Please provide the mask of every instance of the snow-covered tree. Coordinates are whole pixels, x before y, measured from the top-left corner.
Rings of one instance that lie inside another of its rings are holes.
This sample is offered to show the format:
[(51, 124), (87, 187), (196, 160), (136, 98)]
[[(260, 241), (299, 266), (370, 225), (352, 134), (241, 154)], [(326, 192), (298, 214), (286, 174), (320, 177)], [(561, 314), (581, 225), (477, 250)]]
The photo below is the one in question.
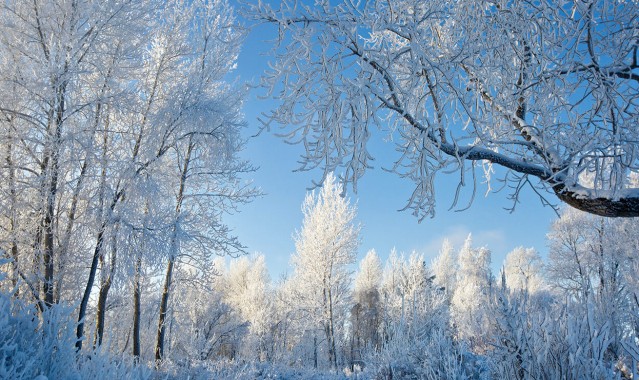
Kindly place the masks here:
[(488, 332), (489, 317), (487, 308), (489, 304), (492, 281), (492, 276), (490, 269), (491, 253), (486, 247), (476, 248), (472, 246), (472, 238), (470, 234), (465, 241), (459, 253), (459, 269), (457, 286), (452, 298), (452, 314), (458, 338), (470, 340), (473, 345), (481, 348), (485, 341), (485, 336)]
[(298, 295), (300, 308), (307, 316), (307, 323), (313, 324), (323, 332), (327, 346), (329, 366), (337, 368), (338, 340), (342, 336), (340, 326), (344, 321), (349, 303), (351, 276), (349, 265), (355, 262), (359, 240), (360, 227), (355, 223), (355, 209), (346, 198), (342, 197), (342, 187), (336, 183), (334, 175), (329, 173), (320, 191), (310, 193), (306, 196), (302, 208), (304, 216), (302, 229), (294, 234), (296, 252), (292, 259), (295, 270), (293, 279)]
[[(86, 340), (85, 327), (95, 314), (95, 345), (101, 345), (109, 312), (109, 292), (116, 291), (119, 301), (129, 275), (137, 279), (131, 285), (138, 323), (142, 274), (157, 276), (157, 261), (168, 256), (167, 267), (178, 264), (207, 266), (207, 257), (215, 253), (237, 253), (242, 247), (223, 222), (222, 216), (255, 194), (239, 180), (238, 173), (251, 169), (236, 156), (244, 141), (239, 132), (243, 125), (240, 112), (244, 91), (228, 83), (228, 74), (234, 69), (242, 37), (228, 3), (222, 0), (168, 1), (67, 1), (39, 0), (29, 4), (19, 1), (4, 2), (0, 9), (0, 92), (11, 95), (0, 98), (0, 154), (4, 163), (0, 169), (2, 224), (9, 226), (0, 232), (0, 248), (11, 257), (11, 280), (21, 297), (28, 297), (43, 311), (57, 302), (71, 302), (78, 305), (77, 348)], [(160, 312), (160, 320), (167, 313), (172, 269), (167, 268), (166, 286)], [(139, 328), (134, 328), (134, 352), (139, 353)], [(158, 322), (158, 344), (164, 323)]]
[(433, 272), (435, 276), (434, 283), (443, 288), (450, 297), (454, 294), (458, 270), (458, 264), (456, 255), (453, 247), (447, 238), (443, 243), (438, 256), (433, 261), (431, 265)]
[(371, 249), (366, 255), (360, 263), (359, 270), (356, 275), (354, 283), (353, 298), (353, 306), (351, 310), (351, 358), (352, 362), (362, 360), (362, 351), (368, 348), (375, 350), (379, 348), (380, 344), (380, 324), (382, 315), (380, 293), (380, 288), (383, 274), (381, 262), (375, 250)]
[(172, 213), (169, 223), (168, 260), (159, 313), (156, 360), (161, 360), (163, 348), (164, 319), (168, 306), (174, 266), (180, 261), (193, 266), (208, 265), (208, 257), (213, 253), (234, 255), (244, 251), (237, 238), (231, 235), (222, 218), (224, 214), (233, 211), (237, 204), (249, 201), (256, 193), (240, 182), (239, 175), (253, 169), (237, 155), (245, 143), (240, 133), (243, 123), (241, 118), (242, 92), (225, 82), (225, 77), (234, 67), (241, 44), (241, 34), (234, 28), (228, 28), (236, 21), (226, 2), (198, 0), (185, 5), (181, 0), (167, 7), (162, 33), (156, 35), (158, 42), (154, 44), (151, 56), (159, 55), (157, 66), (176, 67), (167, 73), (166, 83), (158, 83), (167, 88), (164, 96), (180, 101), (166, 104), (162, 112), (166, 116), (160, 120), (163, 133), (179, 130), (170, 146), (159, 148), (168, 150), (165, 156), (168, 166), (174, 168), (171, 193), (174, 200), (171, 204)]
[(381, 283), (383, 272), (381, 261), (375, 250), (370, 249), (360, 263), (359, 268), (354, 281), (354, 292), (365, 292), (372, 289), (378, 289)]
[(621, 353), (619, 345), (627, 335), (628, 329), (636, 319), (636, 304), (633, 300), (636, 287), (633, 280), (636, 276), (635, 265), (637, 221), (633, 219), (614, 219), (595, 216), (571, 209), (564, 209), (561, 218), (554, 222), (548, 235), (550, 249), (547, 270), (549, 286), (573, 302), (571, 308), (579, 311), (587, 317), (589, 323), (607, 325), (609, 337), (613, 343), (609, 348), (614, 357), (619, 357)]
[[(628, 173), (639, 171), (639, 160), (636, 156), (639, 86), (636, 15), (639, 11), (637, 1), (558, 1), (517, 2), (476, 0), (451, 2), (406, 0), (353, 2), (349, 1), (304, 3), (296, 0), (286, 0), (275, 6), (263, 1), (253, 6), (255, 19), (275, 24), (281, 35), (273, 50), (274, 60), (262, 83), (280, 103), (270, 116), (271, 123), (284, 125), (284, 136), (305, 146), (302, 168), (322, 166), (325, 173), (343, 166), (346, 180), (356, 184), (370, 166), (371, 154), (367, 146), (377, 126), (396, 143), (399, 154), (394, 170), (416, 184), (406, 206), (420, 216), (434, 215), (434, 178), (439, 171), (460, 171), (460, 184), (482, 179), (468, 172), (482, 171), (487, 180), (505, 180), (516, 201), (523, 185), (547, 189), (565, 203), (593, 214), (612, 216), (639, 216), (639, 188), (629, 187)], [(579, 176), (587, 171), (598, 179), (588, 186)]]
[(384, 314), (383, 321), (383, 329), (387, 335), (396, 328), (399, 323), (406, 326), (422, 324), (421, 319), (428, 319), (433, 315), (437, 314), (437, 307), (430, 303), (434, 298), (443, 301), (443, 291), (433, 284), (434, 277), (425, 263), (423, 254), (413, 251), (408, 257), (393, 250), (390, 255), (384, 269), (381, 287), (381, 295)]
[(248, 333), (248, 326), (239, 309), (230, 304), (227, 296), (229, 283), (237, 283), (238, 278), (230, 278), (231, 270), (226, 271), (224, 259), (215, 259), (213, 265), (216, 271), (215, 275), (209, 275), (197, 282), (177, 281), (174, 287), (175, 297), (170, 313), (170, 317), (166, 322), (168, 327), (166, 357), (176, 360), (212, 360), (218, 358), (224, 358), (235, 359), (240, 353), (240, 346), (242, 341)]
[(519, 290), (534, 293), (544, 288), (543, 269), (543, 263), (539, 254), (534, 248), (525, 248), (521, 246), (507, 254), (504, 264), (504, 273), (506, 280), (506, 286), (512, 290)]
[(403, 254), (399, 255), (393, 250), (386, 264), (381, 289), (381, 306), (382, 312), (380, 329), (383, 341), (377, 357), (381, 358), (383, 364), (388, 367), (405, 366), (421, 368), (422, 364), (429, 363), (439, 366), (434, 363), (447, 356), (451, 347), (433, 347), (452, 338), (449, 327), (449, 303), (444, 291), (433, 282), (434, 277), (430, 269), (426, 265), (423, 254), (414, 251), (406, 258)]
[(274, 286), (273, 295), (273, 323), (271, 327), (271, 334), (272, 338), (267, 343), (270, 360), (277, 363), (284, 362), (288, 362), (301, 361), (302, 359), (293, 355), (293, 349), (298, 346), (303, 337), (307, 326), (305, 316), (300, 312), (297, 301), (298, 295), (293, 279), (289, 278), (283, 278)]
[(0, 32), (3, 36), (0, 42), (0, 91), (11, 95), (0, 101), (3, 154), (9, 164), (6, 174), (9, 179), (7, 206), (11, 209), (21, 204), (25, 211), (12, 213), (12, 251), (16, 259), (22, 256), (24, 262), (38, 263), (35, 269), (19, 268), (21, 264), (17, 259), (16, 264), (33, 288), (39, 287), (39, 294), (32, 293), (39, 305), (50, 306), (55, 302), (60, 269), (68, 258), (72, 246), (75, 223), (87, 216), (87, 201), (96, 195), (94, 186), (87, 189), (88, 176), (97, 174), (95, 165), (99, 158), (101, 132), (105, 127), (105, 110), (122, 99), (117, 80), (123, 73), (130, 72), (131, 61), (125, 57), (137, 43), (135, 26), (130, 18), (143, 17), (150, 8), (141, 2), (132, 1), (116, 5), (108, 1), (65, 2), (39, 1), (31, 4), (11, 1), (3, 4), (0, 10)]
[(14, 94), (0, 100), (3, 156), (8, 164), (2, 175), (8, 180), (2, 191), (10, 195), (3, 198), (3, 208), (15, 211), (9, 213), (10, 235), (2, 238), (3, 244), (8, 243), (14, 259), (14, 268), (23, 279), (25, 290), (42, 309), (60, 301), (80, 301), (78, 337), (82, 339), (86, 312), (100, 262), (104, 264), (102, 289), (108, 285), (113, 266), (108, 264), (114, 250), (108, 249), (111, 238), (117, 234), (117, 206), (122, 197), (121, 186), (134, 171), (123, 167), (120, 159), (129, 155), (119, 149), (123, 140), (130, 141), (130, 135), (123, 139), (120, 127), (130, 121), (119, 117), (131, 112), (130, 103), (134, 90), (131, 81), (141, 63), (141, 46), (153, 24), (151, 14), (156, 8), (152, 2), (84, 1), (80, 2), (38, 1), (31, 4), (9, 1), (0, 7), (0, 84), (2, 93)]
[(240, 317), (248, 323), (248, 335), (244, 340), (243, 354), (250, 359), (264, 360), (267, 355), (267, 342), (270, 338), (270, 329), (272, 325), (272, 301), (270, 297), (270, 279), (263, 254), (252, 258), (244, 257), (232, 261), (225, 282), (224, 299), (232, 308), (238, 312)]
[(579, 300), (586, 301), (593, 291), (601, 298), (608, 298), (606, 292), (621, 285), (620, 281), (623, 277), (622, 273), (627, 269), (632, 253), (627, 248), (633, 249), (624, 239), (628, 237), (624, 230), (632, 226), (617, 220), (591, 216), (582, 212), (566, 209), (562, 213), (561, 218), (554, 222), (548, 235), (550, 248), (547, 270), (549, 279), (553, 287), (562, 290)]

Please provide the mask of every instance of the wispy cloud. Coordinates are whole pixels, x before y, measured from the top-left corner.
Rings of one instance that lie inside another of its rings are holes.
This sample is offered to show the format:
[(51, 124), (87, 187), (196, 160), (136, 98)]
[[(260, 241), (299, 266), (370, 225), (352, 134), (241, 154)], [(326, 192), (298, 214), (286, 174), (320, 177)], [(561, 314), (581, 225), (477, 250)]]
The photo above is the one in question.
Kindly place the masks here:
[[(454, 225), (447, 228), (444, 233), (436, 238), (432, 239), (423, 246), (420, 250), (424, 253), (427, 258), (431, 259), (437, 256), (445, 239), (448, 239), (453, 246), (455, 250), (460, 249), (468, 235), (472, 233), (473, 244), (476, 248), (484, 246), (488, 248), (493, 252), (500, 253), (499, 256), (503, 256), (503, 252), (508, 249), (508, 240), (505, 232), (500, 229), (470, 230), (468, 226), (464, 225)], [(496, 263), (496, 257), (493, 257), (493, 263)], [(503, 260), (499, 258), (499, 263)]]

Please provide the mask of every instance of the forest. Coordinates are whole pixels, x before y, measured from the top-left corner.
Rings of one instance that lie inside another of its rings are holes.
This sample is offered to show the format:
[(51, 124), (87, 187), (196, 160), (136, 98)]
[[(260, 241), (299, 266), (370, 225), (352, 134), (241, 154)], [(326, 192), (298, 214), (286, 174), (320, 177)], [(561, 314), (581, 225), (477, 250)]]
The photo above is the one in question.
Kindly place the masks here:
[[(639, 2), (630, 0), (538, 1), (478, 0), (315, 0), (248, 1), (204, 0), (4, 0), (0, 9), (0, 379), (639, 379), (639, 97)], [(547, 256), (523, 245), (509, 252), (503, 264), (492, 262), (490, 247), (476, 245), (471, 234), (458, 248), (445, 240), (438, 252), (361, 252), (361, 233), (364, 228), (351, 195), (367, 191), (361, 178), (373, 171), (373, 142), (379, 137), (395, 161), (389, 171), (413, 186), (402, 211), (413, 215), (415, 223), (437, 222), (435, 197), (441, 177), (458, 180), (452, 208), (465, 209), (457, 200), (470, 193), (471, 203), (482, 186), (517, 205), (527, 190), (558, 213), (546, 237)], [(290, 236), (295, 246), (288, 273), (273, 280), (263, 254), (251, 253), (225, 220), (265, 193), (252, 179), (259, 166), (241, 155), (247, 144), (260, 144), (261, 134), (274, 134), (302, 149), (298, 168), (316, 176), (301, 205), (302, 224)], [(248, 35), (266, 27), (276, 36), (267, 42), (269, 64), (255, 84), (240, 81), (238, 59)], [(256, 121), (245, 118), (247, 99), (255, 91), (273, 107)]]

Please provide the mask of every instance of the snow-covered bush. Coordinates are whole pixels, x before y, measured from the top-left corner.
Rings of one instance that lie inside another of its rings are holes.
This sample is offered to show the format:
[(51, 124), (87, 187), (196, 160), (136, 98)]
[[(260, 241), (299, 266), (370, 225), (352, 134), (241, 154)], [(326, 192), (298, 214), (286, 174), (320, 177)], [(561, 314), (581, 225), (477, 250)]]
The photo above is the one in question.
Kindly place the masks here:
[(53, 379), (81, 379), (76, 369), (75, 338), (74, 325), (67, 322), (71, 311), (68, 307), (57, 305), (47, 308), (40, 316), (35, 305), (26, 303), (15, 299), (8, 293), (0, 292), (0, 379), (33, 379), (40, 375)]
[[(234, 361), (220, 360), (218, 361), (194, 361), (187, 364), (183, 363), (179, 363), (165, 362), (160, 370), (159, 378), (165, 380), (180, 380), (184, 379), (195, 380), (207, 380), (211, 379), (220, 380), (252, 379), (257, 380), (277, 379), (282, 380), (348, 380), (346, 373), (322, 371), (307, 367), (303, 368), (296, 368), (285, 365), (276, 364), (267, 362), (246, 361)], [(370, 377), (360, 377), (367, 380)], [(349, 377), (352, 379), (357, 377)]]
[(472, 378), (473, 373), (479, 374), (483, 373), (482, 366), (475, 364), (476, 357), (466, 349), (464, 345), (454, 341), (450, 333), (439, 329), (430, 331), (418, 339), (413, 338), (406, 329), (398, 329), (393, 340), (387, 343), (379, 354), (371, 358), (369, 364), (365, 369), (365, 378), (372, 377), (380, 379), (461, 379)]
[(618, 360), (609, 354), (614, 342), (612, 336), (610, 323), (596, 319), (592, 309), (577, 303), (558, 303), (543, 305), (525, 292), (512, 292), (502, 289), (495, 298), (492, 308), (493, 321), (492, 332), (492, 350), (487, 353), (491, 364), (492, 378), (531, 379), (535, 378), (562, 379), (608, 379), (617, 377), (615, 366), (619, 365)]
[(128, 354), (116, 355), (109, 355), (108, 351), (104, 349), (98, 349), (83, 357), (78, 362), (78, 370), (81, 379), (100, 380), (125, 379), (136, 380), (146, 380), (151, 378), (154, 373), (152, 369), (142, 364), (136, 363), (134, 358)]
[(147, 367), (134, 364), (132, 359), (109, 356), (106, 350), (76, 353), (75, 314), (72, 308), (65, 305), (54, 305), (39, 313), (36, 305), (26, 303), (19, 299), (13, 298), (10, 293), (0, 292), (0, 379), (24, 380), (41, 379), (85, 379), (98, 380), (123, 379), (142, 380), (150, 378), (151, 372)]

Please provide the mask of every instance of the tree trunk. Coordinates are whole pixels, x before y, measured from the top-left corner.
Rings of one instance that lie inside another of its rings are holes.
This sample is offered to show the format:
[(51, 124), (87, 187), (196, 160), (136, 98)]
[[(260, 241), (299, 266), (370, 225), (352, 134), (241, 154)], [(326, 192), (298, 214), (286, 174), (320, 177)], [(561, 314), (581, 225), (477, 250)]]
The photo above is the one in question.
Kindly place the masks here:
[(10, 219), (9, 234), (11, 238), (10, 251), (12, 260), (11, 267), (11, 282), (15, 297), (18, 298), (19, 294), (18, 284), (19, 280), (18, 252), (16, 235), (17, 231), (17, 202), (15, 182), (15, 169), (13, 165), (12, 148), (11, 140), (7, 146), (6, 162), (9, 173), (9, 183), (10, 209)]
[[(112, 284), (116, 269), (117, 255), (117, 240), (118, 228), (116, 227), (112, 237), (110, 261), (107, 275), (101, 276), (101, 280), (96, 313), (96, 333), (94, 343), (94, 347), (102, 345), (102, 343), (104, 328), (104, 324), (106, 309), (106, 304), (108, 296), (108, 293)], [(101, 270), (105, 270), (104, 265), (103, 265)]]
[(174, 258), (169, 258), (163, 289), (159, 313), (159, 318), (157, 334), (157, 338), (155, 352), (155, 358), (157, 362), (162, 360), (164, 353), (164, 339), (166, 330), (165, 325), (166, 314), (168, 306), (168, 300), (170, 292), (174, 262)]
[(138, 254), (135, 265), (134, 285), (133, 292), (133, 304), (134, 302), (133, 311), (133, 355), (136, 360), (139, 360), (140, 352), (140, 284), (141, 256)]
[(47, 192), (45, 212), (43, 223), (43, 229), (44, 233), (43, 240), (43, 250), (42, 250), (44, 270), (44, 277), (42, 285), (42, 291), (45, 306), (49, 307), (53, 305), (54, 273), (54, 219), (57, 190), (57, 181), (58, 175), (57, 170), (57, 154), (51, 154), (56, 158), (52, 158), (51, 169), (51, 176)]
[(181, 173), (179, 188), (176, 200), (175, 218), (174, 220), (171, 238), (171, 244), (169, 250), (169, 256), (163, 289), (159, 313), (159, 317), (155, 353), (156, 362), (162, 361), (164, 350), (165, 324), (166, 314), (168, 307), (168, 302), (172, 280), (172, 275), (174, 264), (178, 254), (178, 225), (181, 213), (181, 209), (185, 190), (191, 154), (194, 147), (192, 137), (190, 137), (188, 142), (187, 149)]
[(96, 312), (96, 332), (93, 345), (95, 348), (101, 345), (103, 336), (104, 328), (104, 322), (106, 310), (106, 303), (109, 289), (111, 285), (111, 279), (102, 277), (100, 286)]
[(334, 371), (337, 367), (336, 358), (336, 348), (334, 332), (334, 325), (333, 304), (332, 295), (330, 287), (328, 289), (324, 288), (324, 294), (326, 305), (328, 313), (328, 319), (325, 323), (325, 331), (327, 339), (329, 364)]
[(134, 270), (133, 297), (133, 354), (135, 362), (139, 362), (140, 352), (140, 334), (141, 312), (141, 287), (142, 253), (145, 248), (145, 241), (146, 243), (145, 235), (148, 219), (148, 200), (146, 200), (145, 207), (145, 216), (143, 226), (144, 227), (141, 240), (141, 245), (137, 250)]
[(82, 343), (86, 312), (92, 288), (94, 283), (104, 238), (104, 234), (106, 227), (106, 220), (102, 224), (97, 237), (89, 274), (80, 306), (78, 318), (78, 325), (76, 331), (76, 349), (79, 351), (82, 347)]
[(43, 257), (44, 269), (44, 277), (42, 289), (44, 302), (45, 306), (49, 307), (53, 305), (53, 292), (54, 288), (53, 284), (54, 270), (54, 247), (53, 249), (54, 242), (53, 219), (55, 195), (50, 193), (46, 215), (44, 221), (44, 228), (45, 232), (44, 241)]
[(114, 211), (118, 203), (124, 196), (124, 189), (119, 189), (115, 193), (110, 205), (109, 210), (103, 218), (102, 223), (99, 228), (93, 255), (90, 267), (89, 277), (88, 277), (80, 307), (78, 319), (78, 325), (76, 331), (76, 347), (78, 351), (82, 348), (82, 342), (86, 312), (91, 292), (95, 281), (95, 277), (104, 241), (104, 235), (110, 222), (109, 217)]
[[(43, 260), (44, 266), (44, 277), (43, 286), (44, 302), (47, 307), (53, 305), (54, 299), (53, 295), (54, 291), (54, 249), (55, 233), (54, 229), (55, 209), (57, 199), (59, 168), (59, 153), (61, 142), (65, 109), (66, 83), (64, 80), (56, 90), (56, 105), (53, 116), (54, 120), (51, 120), (54, 124), (50, 143), (50, 152), (45, 161), (49, 164), (45, 168), (48, 172), (48, 187), (46, 197), (46, 204), (43, 224), (44, 234)], [(65, 62), (64, 72), (68, 72), (68, 62)]]
[(314, 364), (314, 368), (317, 369), (318, 365), (317, 345), (317, 338), (318, 337), (314, 336), (313, 345), (314, 350), (313, 353)]

